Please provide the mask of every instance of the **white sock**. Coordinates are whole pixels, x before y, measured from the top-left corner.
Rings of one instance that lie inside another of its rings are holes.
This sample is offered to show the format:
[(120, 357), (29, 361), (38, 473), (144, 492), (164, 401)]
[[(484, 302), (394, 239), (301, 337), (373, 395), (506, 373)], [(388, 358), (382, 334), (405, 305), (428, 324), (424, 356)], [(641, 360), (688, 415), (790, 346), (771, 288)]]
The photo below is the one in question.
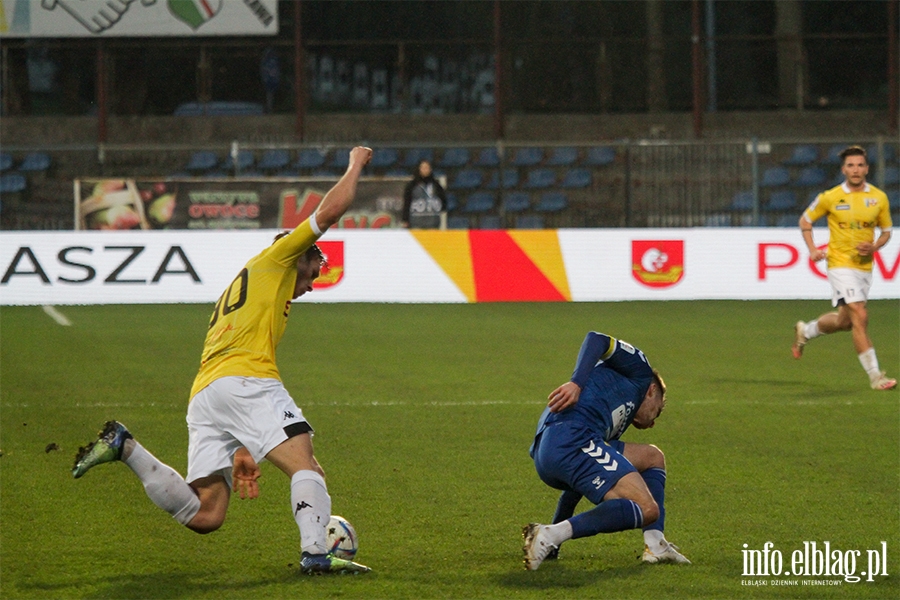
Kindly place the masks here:
[(870, 380), (876, 380), (880, 375), (880, 369), (874, 348), (870, 348), (859, 355), (858, 356), (860, 363), (869, 376)]
[(159, 507), (167, 512), (183, 525), (187, 525), (200, 510), (201, 503), (194, 491), (176, 471), (160, 461), (137, 442), (129, 439), (126, 444), (133, 447), (123, 452), (123, 462), (132, 469), (141, 481), (149, 498)]
[(807, 323), (804, 330), (804, 334), (807, 339), (812, 339), (821, 335), (821, 333), (819, 329), (818, 320), (814, 320)]
[(566, 520), (559, 523), (545, 526), (550, 541), (553, 545), (558, 546), (562, 543), (572, 538), (572, 527), (569, 521)]
[(291, 501), (295, 520), (300, 530), (301, 540), (301, 551), (313, 554), (322, 554), (327, 552), (326, 535), (326, 528), (331, 515), (331, 500), (324, 479), (316, 472), (309, 470), (303, 470), (294, 474), (291, 480)]
[(651, 553), (658, 554), (662, 553), (667, 543), (663, 534), (663, 532), (657, 529), (648, 529), (643, 532), (644, 541)]

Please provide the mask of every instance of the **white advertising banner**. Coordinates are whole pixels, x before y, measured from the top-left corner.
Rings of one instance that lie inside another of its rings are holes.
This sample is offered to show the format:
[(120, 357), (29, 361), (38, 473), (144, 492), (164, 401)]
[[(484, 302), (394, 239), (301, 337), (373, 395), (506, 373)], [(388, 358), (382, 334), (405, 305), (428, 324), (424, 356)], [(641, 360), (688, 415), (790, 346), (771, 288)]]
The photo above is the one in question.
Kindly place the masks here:
[[(822, 263), (811, 264), (798, 230), (785, 228), (707, 229), (582, 229), (538, 231), (435, 231), (332, 229), (320, 241), (329, 263), (313, 292), (300, 301), (445, 303), (507, 301), (605, 301), (714, 299), (830, 299), (830, 290)], [(232, 231), (159, 231), (4, 232), (0, 238), (0, 305), (172, 303), (214, 303), (248, 259), (271, 243), (276, 230)], [(875, 257), (871, 298), (900, 298), (900, 244), (895, 240)], [(827, 229), (815, 229), (817, 244), (827, 243)]]
[(115, 37), (274, 35), (278, 33), (278, 11), (277, 0), (0, 0), (0, 36), (9, 37)]

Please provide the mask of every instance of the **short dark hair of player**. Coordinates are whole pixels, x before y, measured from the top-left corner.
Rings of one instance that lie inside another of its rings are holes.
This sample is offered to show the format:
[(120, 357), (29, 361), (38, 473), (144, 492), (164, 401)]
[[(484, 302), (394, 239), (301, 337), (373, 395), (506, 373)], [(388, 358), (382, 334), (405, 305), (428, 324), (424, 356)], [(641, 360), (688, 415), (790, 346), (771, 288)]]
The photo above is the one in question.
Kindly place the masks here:
[(866, 150), (862, 147), (858, 145), (853, 145), (846, 148), (839, 153), (841, 161), (842, 166), (848, 156), (862, 156), (864, 160), (867, 164), (867, 155)]
[[(318, 245), (314, 243), (306, 250), (303, 256), (307, 262), (311, 262), (315, 259), (317, 259), (323, 267), (327, 264), (325, 257)], [(273, 240), (273, 244), (280, 239), (290, 234), (290, 231), (284, 231), (277, 234)]]

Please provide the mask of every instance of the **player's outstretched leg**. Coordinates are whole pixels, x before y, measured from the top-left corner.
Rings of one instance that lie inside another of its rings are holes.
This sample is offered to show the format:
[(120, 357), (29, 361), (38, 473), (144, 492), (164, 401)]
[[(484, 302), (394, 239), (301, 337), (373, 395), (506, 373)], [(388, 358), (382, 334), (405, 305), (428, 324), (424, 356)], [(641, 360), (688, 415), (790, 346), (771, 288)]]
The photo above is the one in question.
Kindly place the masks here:
[(645, 549), (642, 556), (642, 561), (646, 563), (655, 564), (665, 563), (682, 564), (691, 564), (691, 561), (679, 552), (679, 548), (667, 541), (664, 541), (664, 549), (657, 552), (651, 552), (650, 547), (645, 545)]
[(802, 356), (804, 347), (808, 341), (808, 339), (805, 333), (806, 323), (802, 321), (798, 321), (795, 325), (795, 335), (794, 342), (791, 349), (793, 357), (799, 360)]
[(74, 478), (79, 478), (96, 465), (121, 459), (125, 441), (133, 437), (124, 425), (116, 421), (109, 421), (104, 424), (104, 429), (99, 432), (97, 439), (86, 446), (79, 448), (72, 471)]
[(339, 558), (330, 553), (326, 554), (312, 554), (304, 551), (301, 556), (301, 570), (304, 574), (345, 573), (355, 574), (371, 572), (370, 568), (366, 566), (352, 561)]
[(558, 549), (558, 544), (552, 543), (547, 526), (536, 523), (531, 523), (524, 527), (522, 533), (524, 540), (523, 550), (524, 556), (524, 563), (527, 570), (537, 570), (540, 565), (547, 557), (550, 552)]

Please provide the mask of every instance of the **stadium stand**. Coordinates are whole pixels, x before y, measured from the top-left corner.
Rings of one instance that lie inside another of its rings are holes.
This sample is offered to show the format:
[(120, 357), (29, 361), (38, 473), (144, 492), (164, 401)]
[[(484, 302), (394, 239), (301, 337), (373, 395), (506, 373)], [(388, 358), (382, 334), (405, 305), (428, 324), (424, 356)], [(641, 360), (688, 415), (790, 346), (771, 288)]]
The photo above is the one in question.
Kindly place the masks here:
[(592, 147), (587, 150), (583, 164), (587, 166), (605, 166), (611, 164), (615, 161), (615, 151), (613, 148), (605, 146), (601, 146), (599, 147)]
[(513, 168), (507, 168), (502, 170), (502, 181), (501, 178), (501, 173), (496, 170), (492, 170), (490, 177), (483, 187), (492, 190), (501, 188), (506, 189), (516, 188), (519, 183), (519, 174), (517, 169)]
[(448, 229), (468, 229), (470, 225), (470, 219), (465, 216), (456, 215), (448, 217), (447, 224)]
[(213, 169), (218, 165), (218, 158), (214, 152), (210, 151), (195, 151), (190, 156), (188, 162), (185, 166), (186, 170), (192, 173), (196, 173)]
[(483, 174), (481, 170), (475, 169), (464, 169), (457, 172), (455, 176), (452, 180), (449, 186), (451, 188), (464, 190), (469, 189), (473, 189), (481, 187), (483, 179)]
[(580, 168), (568, 170), (564, 175), (562, 180), (560, 183), (560, 187), (565, 188), (585, 188), (591, 186), (591, 174), (588, 169)]
[(376, 148), (373, 151), (369, 166), (376, 169), (388, 169), (396, 165), (399, 158), (399, 151), (393, 148)]
[(556, 182), (556, 175), (553, 169), (545, 168), (529, 169), (524, 186), (525, 188), (534, 189), (550, 188), (554, 186)]
[(559, 212), (567, 208), (568, 202), (566, 195), (561, 192), (545, 192), (541, 194), (540, 199), (534, 208), (535, 211), (548, 213), (551, 212)]
[(14, 160), (11, 154), (4, 152), (0, 153), (0, 171), (5, 171), (12, 168), (14, 164)]
[(503, 204), (505, 212), (510, 213), (515, 213), (522, 212), (528, 209), (531, 203), (530, 196), (527, 192), (513, 192), (506, 194)]
[(782, 163), (787, 166), (807, 166), (817, 161), (819, 157), (819, 152), (817, 146), (810, 144), (802, 144), (794, 146), (791, 156)]
[(894, 166), (890, 166), (885, 168), (883, 176), (883, 185), (887, 186), (894, 185), (900, 183), (900, 168)]
[(304, 148), (299, 151), (294, 167), (303, 170), (309, 170), (318, 168), (323, 166), (327, 157), (327, 151), (310, 148)]
[(515, 152), (510, 164), (519, 167), (530, 167), (539, 164), (543, 159), (544, 152), (542, 148), (538, 147), (520, 147)]
[(350, 148), (339, 148), (334, 150), (330, 161), (328, 164), (329, 167), (341, 170), (346, 169), (349, 164)]
[(495, 215), (484, 215), (479, 218), (479, 229), (502, 229), (500, 216)]
[(287, 150), (281, 149), (272, 149), (264, 151), (257, 165), (258, 168), (264, 171), (277, 171), (286, 168), (290, 162), (290, 154)]
[(776, 187), (786, 185), (790, 182), (790, 172), (784, 167), (777, 166), (766, 168), (764, 171), (760, 182), (760, 186), (765, 187)]
[(22, 162), (18, 167), (18, 171), (23, 172), (46, 172), (50, 167), (52, 162), (50, 155), (44, 152), (32, 152), (25, 155)]
[(236, 160), (230, 153), (221, 164), (221, 168), (227, 171), (234, 171), (236, 169), (241, 172), (253, 166), (255, 162), (255, 158), (253, 152), (249, 150), (239, 150)]
[(740, 191), (733, 196), (728, 208), (731, 211), (736, 212), (749, 211), (753, 209), (754, 203), (754, 197), (752, 191)]
[(825, 171), (821, 167), (811, 166), (802, 169), (795, 180), (791, 183), (794, 187), (807, 187), (820, 186), (824, 185), (827, 178)]
[(545, 164), (548, 166), (570, 166), (575, 164), (578, 159), (578, 151), (576, 147), (569, 146), (554, 148), (551, 154), (548, 158)]
[(484, 167), (497, 167), (500, 163), (500, 157), (496, 147), (491, 146), (482, 149), (474, 163), (475, 166)]
[(433, 164), (433, 157), (434, 153), (431, 148), (410, 148), (406, 153), (404, 158), (403, 165), (411, 169), (418, 165), (422, 160), (426, 160)]
[(264, 115), (264, 109), (261, 103), (245, 102), (212, 101), (214, 102), (190, 102), (179, 105), (174, 112), (174, 116), (243, 116)]
[(544, 229), (544, 223), (543, 218), (539, 215), (520, 215), (516, 217), (515, 226), (520, 229)]
[(820, 162), (825, 165), (841, 165), (840, 153), (849, 144), (835, 144), (830, 147)]
[(455, 147), (446, 149), (436, 165), (442, 168), (461, 168), (468, 164), (470, 158), (468, 149), (461, 147)]
[(468, 197), (462, 210), (467, 213), (477, 213), (488, 212), (494, 209), (496, 198), (493, 193), (480, 191), (470, 194)]
[(0, 176), (0, 194), (16, 194), (25, 191), (27, 188), (27, 180), (25, 176), (19, 173), (6, 173)]
[[(784, 212), (790, 210), (796, 212), (797, 199), (795, 193), (790, 190), (778, 190), (771, 193), (768, 201), (763, 208), (767, 211), (772, 212)], [(795, 220), (800, 216), (795, 215)]]

